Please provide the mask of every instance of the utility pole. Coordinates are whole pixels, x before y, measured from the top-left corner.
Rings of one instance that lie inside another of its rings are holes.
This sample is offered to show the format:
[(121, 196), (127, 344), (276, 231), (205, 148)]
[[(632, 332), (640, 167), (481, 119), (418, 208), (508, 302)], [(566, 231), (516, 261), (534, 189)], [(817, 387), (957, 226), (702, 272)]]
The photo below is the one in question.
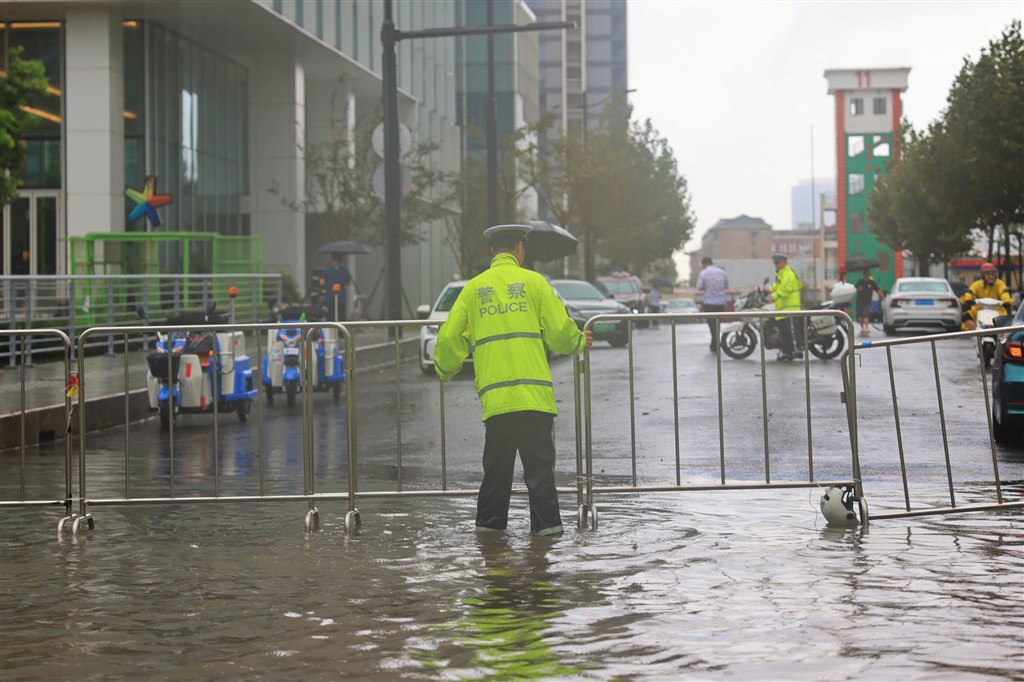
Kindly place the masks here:
[[(472, 28), (448, 28), (401, 31), (395, 27), (393, 17), (393, 0), (384, 0), (384, 20), (381, 31), (382, 53), (382, 76), (384, 117), (385, 225), (387, 278), (386, 283), (387, 313), (390, 320), (400, 320), (402, 315), (401, 239), (399, 133), (396, 48), (399, 42), (409, 39), (485, 35), (559, 29), (576, 29), (576, 22), (541, 22), (523, 26), (507, 25)], [(489, 111), (493, 100), (493, 47), (489, 44), (488, 50), (489, 72)], [(489, 113), (488, 150), (496, 149), (495, 133), (490, 130), (492, 117)], [(488, 197), (496, 196), (496, 164), (493, 188), (489, 187)], [(489, 215), (496, 215), (496, 200), (490, 200)], [(489, 23), (493, 16), (489, 0), (488, 11)], [(490, 160), (487, 180), (491, 183)]]

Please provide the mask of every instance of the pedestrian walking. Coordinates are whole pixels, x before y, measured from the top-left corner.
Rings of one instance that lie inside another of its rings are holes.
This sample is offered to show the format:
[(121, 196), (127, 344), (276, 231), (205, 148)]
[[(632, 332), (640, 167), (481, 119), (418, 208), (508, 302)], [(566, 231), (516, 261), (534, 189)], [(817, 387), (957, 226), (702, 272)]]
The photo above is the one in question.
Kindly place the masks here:
[(478, 497), (476, 523), (477, 530), (502, 530), (506, 529), (517, 451), (522, 462), (529, 496), (532, 534), (549, 536), (563, 532), (554, 475), (555, 453), (552, 421), (557, 412), (546, 347), (560, 354), (577, 355), (592, 344), (591, 331), (581, 332), (545, 278), (538, 273), (521, 267), (526, 255), (531, 227), (523, 225), (500, 225), (483, 231), (490, 244), (492, 258), (489, 269), (467, 282), (438, 333), (435, 349), (435, 372), (442, 381), (450, 381), (461, 368), (472, 347), (476, 389), (480, 399), (485, 432), (482, 481)]
[[(711, 257), (703, 257), (702, 262), (702, 268), (696, 283), (696, 289), (703, 293), (702, 312), (724, 312), (726, 307), (726, 292), (729, 285), (727, 273), (722, 269), (714, 265)], [(717, 352), (720, 335), (718, 319), (708, 319), (707, 322), (711, 337), (710, 348), (711, 352)]]
[[(656, 286), (652, 286), (647, 293), (648, 303), (648, 308), (650, 313), (661, 313), (661, 290)], [(658, 328), (659, 326), (658, 320), (652, 320), (652, 328)]]

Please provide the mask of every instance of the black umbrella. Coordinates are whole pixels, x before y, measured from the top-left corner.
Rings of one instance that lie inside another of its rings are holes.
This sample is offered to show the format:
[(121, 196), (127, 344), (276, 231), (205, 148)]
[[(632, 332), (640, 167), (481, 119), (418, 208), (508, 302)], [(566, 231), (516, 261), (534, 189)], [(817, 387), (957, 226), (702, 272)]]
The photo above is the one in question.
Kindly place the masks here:
[(659, 288), (666, 288), (673, 287), (674, 283), (670, 281), (663, 277), (658, 276), (654, 276), (649, 279), (649, 283), (653, 286)]
[(845, 263), (845, 268), (847, 272), (864, 270), (879, 267), (880, 264), (878, 260), (872, 258), (862, 257), (857, 257), (849, 259)]
[(318, 252), (322, 254), (366, 254), (370, 253), (370, 249), (363, 245), (352, 241), (344, 240), (340, 240), (323, 245)]
[(528, 238), (527, 259), (534, 261), (551, 261), (576, 253), (578, 245), (578, 239), (563, 228), (545, 221), (532, 220), (525, 223), (533, 228)]

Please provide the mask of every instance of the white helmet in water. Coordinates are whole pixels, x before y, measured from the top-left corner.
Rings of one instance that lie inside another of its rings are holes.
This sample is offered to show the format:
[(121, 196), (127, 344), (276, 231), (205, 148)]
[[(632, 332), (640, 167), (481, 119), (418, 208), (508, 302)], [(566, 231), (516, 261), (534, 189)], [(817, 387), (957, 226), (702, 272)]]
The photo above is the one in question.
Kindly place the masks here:
[(855, 525), (857, 521), (853, 506), (853, 498), (852, 489), (845, 487), (829, 487), (819, 501), (820, 507), (826, 522), (830, 525)]

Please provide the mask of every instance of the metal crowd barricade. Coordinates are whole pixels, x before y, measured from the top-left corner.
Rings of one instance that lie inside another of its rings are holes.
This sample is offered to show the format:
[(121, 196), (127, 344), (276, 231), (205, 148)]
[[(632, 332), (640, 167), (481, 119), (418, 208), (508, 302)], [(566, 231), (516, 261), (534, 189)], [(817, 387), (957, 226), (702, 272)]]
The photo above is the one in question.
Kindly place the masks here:
[[(303, 396), (302, 482), (301, 491), (287, 494), (267, 494), (263, 467), (264, 441), (263, 401), (256, 395), (258, 434), (257, 470), (258, 493), (254, 495), (221, 495), (218, 426), (219, 400), (213, 400), (214, 492), (213, 496), (177, 495), (175, 491), (175, 420), (172, 414), (168, 421), (168, 439), (169, 475), (167, 495), (152, 497), (133, 497), (130, 470), (130, 424), (127, 399), (125, 403), (123, 496), (118, 497), (92, 498), (88, 497), (85, 419), (88, 384), (85, 353), (90, 337), (96, 335), (120, 335), (127, 348), (129, 335), (182, 331), (200, 332), (239, 331), (244, 334), (253, 333), (256, 351), (253, 369), (254, 386), (261, 387), (262, 352), (258, 331), (282, 328), (282, 323), (230, 324), (170, 326), (95, 327), (85, 330), (79, 338), (77, 346), (81, 385), (78, 395), (78, 414), (81, 436), (79, 440), (79, 479), (80, 513), (73, 515), (72, 531), (77, 534), (82, 523), (87, 523), (90, 529), (94, 527), (94, 520), (88, 509), (95, 506), (215, 503), (238, 503), (260, 501), (306, 501), (309, 507), (305, 519), (306, 530), (319, 529), (319, 512), (315, 505), (317, 497), (314, 485), (314, 444), (312, 423), (311, 378), (312, 335), (317, 329), (334, 328), (345, 341), (346, 352), (348, 441), (350, 463), (355, 461), (355, 413), (354, 392), (355, 368), (347, 366), (354, 360), (354, 346), (349, 330), (340, 322), (286, 322), (288, 327), (303, 330), (302, 352)], [(125, 395), (128, 393), (128, 355), (124, 356)], [(319, 497), (350, 497), (352, 492), (326, 494)], [(354, 488), (353, 479), (349, 484), (349, 492)]]
[[(1024, 508), (1024, 500), (1009, 501), (1004, 498), (999, 472), (992, 420), (992, 406), (990, 402), (989, 371), (982, 357), (981, 347), (982, 337), (1011, 333), (1024, 330), (1024, 326), (1008, 327), (925, 336), (867, 341), (857, 344), (856, 350), (867, 353), (879, 349), (885, 349), (889, 378), (889, 385), (898, 451), (904, 503), (904, 511), (888, 511), (872, 513), (871, 519), (887, 519), (971, 511), (979, 511), (1018, 508)], [(953, 470), (947, 426), (946, 410), (943, 399), (937, 349), (937, 344), (965, 338), (975, 339), (980, 369), (980, 382), (984, 397), (995, 494), (995, 502), (961, 505), (957, 504)], [(897, 395), (896, 376), (891, 348), (919, 344), (930, 344), (939, 430), (941, 434), (949, 506), (916, 507), (912, 506), (903, 436), (903, 428)], [(858, 438), (854, 430), (852, 438)], [(855, 430), (857, 425), (855, 421), (852, 426)]]
[[(809, 357), (805, 355), (803, 362), (808, 440), (808, 478), (804, 481), (772, 482), (768, 428), (766, 362), (763, 323), (768, 319), (782, 317), (800, 319), (806, 348), (808, 337), (808, 322), (811, 317), (832, 316), (845, 331), (847, 340), (853, 338), (853, 322), (845, 312), (834, 310), (815, 310), (811, 311), (753, 311), (689, 314), (632, 314), (598, 315), (587, 321), (585, 328), (589, 329), (603, 321), (626, 320), (628, 337), (628, 381), (629, 385), (631, 485), (599, 485), (595, 484), (591, 400), (590, 348), (585, 352), (582, 362), (577, 358), (573, 376), (583, 375), (583, 402), (577, 397), (577, 424), (581, 408), (583, 413), (585, 453), (578, 453), (578, 526), (586, 528), (588, 515), (592, 518), (592, 528), (598, 527), (598, 511), (594, 499), (596, 493), (615, 493), (802, 488), (841, 486), (852, 487), (861, 506), (862, 517), (867, 518), (867, 506), (864, 498), (854, 426), (856, 422), (855, 369), (850, 348), (846, 346), (839, 360), (846, 380), (844, 400), (851, 433), (850, 478), (845, 480), (816, 480), (814, 476)], [(764, 455), (764, 482), (727, 482), (724, 436), (723, 395), (721, 343), (717, 344), (716, 367), (719, 443), (719, 484), (685, 484), (681, 478), (679, 399), (676, 328), (677, 321), (695, 319), (726, 321), (757, 319), (760, 331), (761, 401)], [(635, 321), (656, 320), (670, 323), (672, 356), (675, 447), (675, 482), (656, 485), (639, 485), (636, 439), (633, 333)]]
[[(73, 406), (69, 389), (77, 384), (77, 378), (70, 365), (72, 343), (69, 337), (63, 331), (56, 329), (39, 329), (35, 330), (0, 330), (0, 338), (19, 339), (21, 352), (19, 379), (20, 418), (19, 493), (17, 499), (0, 501), (0, 508), (13, 507), (48, 506), (62, 505), (65, 509), (65, 517), (59, 522), (58, 531), (72, 515), (72, 453), (71, 422)], [(66, 385), (59, 388), (62, 394), (67, 420), (65, 443), (65, 483), (62, 495), (34, 496), (29, 493), (26, 477), (27, 451), (26, 446), (26, 420), (27, 416), (26, 399), (26, 340), (34, 337), (53, 337), (63, 346), (63, 375), (66, 379)], [(11, 395), (8, 391), (3, 395)]]

